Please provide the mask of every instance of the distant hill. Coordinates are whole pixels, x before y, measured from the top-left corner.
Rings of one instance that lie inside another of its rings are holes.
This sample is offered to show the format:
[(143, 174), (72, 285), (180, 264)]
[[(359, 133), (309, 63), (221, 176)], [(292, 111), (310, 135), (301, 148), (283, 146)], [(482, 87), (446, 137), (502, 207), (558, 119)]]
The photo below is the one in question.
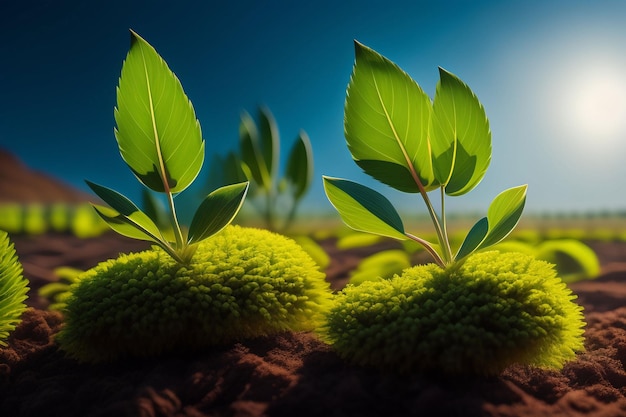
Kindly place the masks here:
[(0, 149), (0, 203), (12, 202), (25, 203), (56, 203), (60, 202), (69, 203), (78, 203), (90, 201), (97, 202), (98, 198), (79, 190), (51, 176), (31, 169), (15, 156), (6, 150)]

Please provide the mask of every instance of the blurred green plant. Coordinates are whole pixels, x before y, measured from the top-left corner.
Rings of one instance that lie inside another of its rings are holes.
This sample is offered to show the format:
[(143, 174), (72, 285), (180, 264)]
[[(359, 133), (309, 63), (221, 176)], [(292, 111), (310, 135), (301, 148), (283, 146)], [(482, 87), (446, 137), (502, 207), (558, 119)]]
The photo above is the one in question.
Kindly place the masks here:
[(9, 335), (21, 321), (21, 317), (27, 305), (23, 302), (27, 299), (28, 286), (28, 282), (23, 276), (23, 269), (17, 257), (13, 244), (12, 244), (6, 231), (0, 230), (0, 346), (7, 346), (6, 341)]
[(217, 233), (232, 221), (243, 204), (248, 188), (248, 182), (242, 182), (218, 188), (207, 195), (197, 209), (188, 228), (180, 227), (174, 203), (174, 195), (184, 191), (196, 178), (203, 164), (205, 143), (193, 108), (178, 79), (151, 45), (131, 30), (131, 46), (123, 66), (117, 89), (117, 106), (115, 110), (116, 129), (115, 134), (122, 158), (141, 183), (148, 189), (164, 195), (168, 204), (171, 228), (163, 229), (161, 218), (152, 218), (123, 195), (109, 188), (87, 181), (90, 187), (109, 207), (94, 205), (97, 212), (112, 229), (125, 236), (153, 242), (180, 263), (189, 263), (199, 242)]
[(247, 199), (261, 215), (266, 228), (270, 230), (284, 232), (288, 230), (294, 221), (297, 209), (302, 199), (308, 191), (312, 182), (314, 165), (312, 148), (309, 137), (304, 130), (300, 131), (289, 152), (282, 176), (279, 171), (280, 153), (281, 144), (278, 127), (274, 117), (267, 107), (261, 106), (258, 110), (258, 123), (246, 111), (241, 114), (239, 130), (239, 150), (230, 152), (225, 158), (215, 154), (209, 179), (211, 187), (249, 180), (251, 184)]
[(5, 203), (0, 205), (0, 228), (12, 234), (27, 234), (34, 235), (48, 232), (71, 233), (80, 238), (97, 237), (109, 228), (94, 211), (90, 203), (80, 203), (76, 204), (66, 203), (43, 204), (37, 203), (27, 204)]

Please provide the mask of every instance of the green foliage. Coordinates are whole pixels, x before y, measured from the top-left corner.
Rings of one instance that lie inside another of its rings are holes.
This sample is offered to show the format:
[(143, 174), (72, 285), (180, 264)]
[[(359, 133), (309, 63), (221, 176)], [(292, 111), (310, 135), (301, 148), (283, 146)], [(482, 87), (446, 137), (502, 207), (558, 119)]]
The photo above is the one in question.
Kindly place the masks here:
[(14, 247), (5, 231), (0, 230), (0, 346), (7, 346), (6, 341), (11, 331), (13, 331), (21, 319), (22, 314), (26, 308), (24, 301), (27, 299), (28, 286), (28, 282), (23, 276), (23, 269), (17, 257)]
[(214, 238), (200, 242), (195, 256), (187, 266), (174, 261), (159, 249), (121, 256), (103, 263), (79, 276), (65, 301), (65, 324), (58, 337), (61, 347), (72, 356), (83, 361), (107, 361), (126, 356), (152, 356), (171, 351), (185, 351), (290, 330), (295, 331), (312, 330), (322, 322), (331, 297), (329, 287), (318, 267), (308, 254), (292, 240), (266, 230), (245, 228), (230, 225)]
[(510, 365), (518, 363), (557, 369), (583, 349), (583, 316), (581, 307), (571, 301), (576, 298), (557, 276), (551, 264), (523, 254), (491, 251), (473, 254), (458, 268), (443, 269), (433, 264), (413, 267), (388, 280), (367, 281), (358, 286), (348, 285), (334, 300), (325, 326), (321, 330), (322, 337), (334, 346), (340, 355), (358, 364), (399, 372), (430, 371), (466, 374), (497, 374)]
[[(520, 218), (525, 204), (526, 185), (512, 188), (499, 194), (490, 205), (487, 216), (479, 220), (469, 232), (457, 252), (453, 254), (446, 227), (445, 208), (445, 196), (461, 196), (474, 189), (485, 175), (491, 159), (491, 135), (488, 121), (483, 107), (469, 87), (454, 75), (443, 69), (439, 69), (440, 77), (433, 103), (415, 81), (395, 64), (368, 47), (356, 42), (356, 60), (346, 95), (344, 125), (346, 140), (354, 161), (370, 176), (402, 192), (420, 193), (427, 207), (437, 235), (437, 245), (406, 232), (401, 218), (391, 203), (380, 193), (349, 180), (324, 176), (324, 185), (327, 196), (346, 224), (354, 229), (402, 240), (412, 239), (425, 247), (441, 267), (461, 262), (477, 250), (484, 249), (501, 241), (513, 230)], [(441, 194), (441, 215), (435, 212), (427, 192), (439, 189)]]
[(48, 309), (60, 311), (66, 306), (65, 302), (70, 293), (70, 289), (71, 285), (77, 282), (79, 276), (85, 271), (70, 267), (59, 267), (54, 270), (54, 274), (58, 277), (58, 280), (44, 285), (39, 288), (38, 293), (39, 296), (47, 300), (49, 304)]
[(234, 183), (248, 179), (251, 184), (248, 199), (262, 215), (266, 229), (287, 231), (295, 218), (296, 211), (302, 199), (309, 190), (313, 177), (313, 154), (309, 136), (301, 130), (289, 152), (282, 177), (279, 172), (280, 150), (280, 142), (278, 126), (268, 107), (259, 107), (257, 124), (247, 112), (242, 112), (239, 130), (239, 151), (229, 153), (225, 158), (215, 155), (210, 180), (210, 187)]
[(362, 260), (359, 264), (356, 270), (352, 271), (349, 282), (353, 285), (358, 285), (366, 281), (372, 281), (390, 278), (397, 274), (401, 274), (403, 270), (411, 267), (410, 257), (407, 252), (403, 250), (394, 249), (392, 250), (387, 250), (376, 253)]
[(42, 234), (48, 232), (71, 233), (80, 238), (85, 238), (98, 236), (108, 229), (107, 225), (102, 220), (94, 211), (90, 203), (71, 204), (67, 203), (56, 203), (47, 205), (35, 203), (31, 204), (6, 203), (0, 205), (0, 229), (13, 234)]
[(557, 272), (564, 282), (569, 283), (585, 279), (596, 277), (600, 272), (600, 264), (596, 253), (588, 246), (578, 240), (570, 239), (560, 239), (542, 242), (536, 249), (536, 257), (555, 264)]
[[(180, 263), (189, 263), (195, 251), (197, 243), (217, 233), (230, 223), (240, 209), (248, 189), (248, 182), (243, 182), (216, 189), (206, 196), (194, 215), (188, 230), (181, 228), (176, 213), (173, 197), (190, 186), (197, 176), (203, 164), (205, 143), (192, 105), (185, 93), (180, 82), (154, 48), (138, 35), (131, 31), (131, 45), (122, 69), (117, 90), (116, 123), (115, 134), (122, 158), (141, 183), (150, 190), (164, 194), (169, 204), (171, 228), (163, 229), (161, 218), (153, 218), (120, 193), (106, 187), (86, 181), (90, 187), (109, 207), (94, 205), (97, 212), (116, 232), (128, 237), (154, 242)], [(148, 207), (149, 212), (154, 213), (153, 207)]]

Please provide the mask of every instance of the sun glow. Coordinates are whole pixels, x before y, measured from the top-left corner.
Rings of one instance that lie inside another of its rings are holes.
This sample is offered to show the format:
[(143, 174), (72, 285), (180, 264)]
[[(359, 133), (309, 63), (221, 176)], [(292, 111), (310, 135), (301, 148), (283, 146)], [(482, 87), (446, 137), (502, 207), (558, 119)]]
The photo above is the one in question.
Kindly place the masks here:
[(596, 147), (610, 148), (618, 142), (626, 141), (626, 68), (621, 68), (610, 62), (595, 63), (586, 67), (571, 68), (571, 73), (565, 77), (562, 89), (563, 94), (558, 122), (567, 134), (577, 141), (581, 140)]

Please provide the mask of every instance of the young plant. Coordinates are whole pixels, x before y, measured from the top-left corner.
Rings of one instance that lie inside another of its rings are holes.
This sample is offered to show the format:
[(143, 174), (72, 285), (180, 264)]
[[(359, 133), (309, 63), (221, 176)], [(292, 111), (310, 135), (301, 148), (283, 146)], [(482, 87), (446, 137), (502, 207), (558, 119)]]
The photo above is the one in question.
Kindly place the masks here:
[(219, 188), (210, 193), (200, 204), (187, 230), (179, 224), (174, 203), (174, 196), (187, 188), (195, 179), (203, 166), (205, 145), (193, 107), (182, 88), (179, 80), (151, 45), (131, 30), (131, 46), (123, 66), (117, 90), (117, 106), (114, 113), (117, 126), (115, 133), (121, 156), (139, 181), (150, 190), (164, 194), (169, 206), (171, 229), (164, 230), (149, 216), (123, 195), (109, 188), (87, 181), (90, 187), (109, 207), (94, 205), (97, 212), (116, 232), (129, 237), (154, 242), (179, 263), (189, 263), (199, 242), (217, 233), (231, 222), (241, 207), (248, 189), (248, 182), (243, 182)]
[(92, 188), (111, 208), (96, 206), (98, 212), (113, 229), (127, 236), (156, 242), (157, 246), (147, 251), (121, 255), (82, 273), (66, 272), (69, 289), (63, 284), (45, 288), (43, 292), (64, 315), (65, 323), (57, 338), (63, 350), (78, 360), (96, 362), (131, 356), (155, 356), (166, 352), (195, 350), (246, 338), (263, 336), (279, 332), (312, 330), (321, 324), (331, 293), (324, 275), (313, 260), (295, 241), (269, 231), (229, 225), (242, 204), (248, 188), (247, 181), (224, 186), (209, 194), (200, 205), (187, 231), (178, 224), (173, 196), (182, 191), (194, 180), (202, 164), (204, 145), (193, 110), (178, 81), (154, 49), (133, 32), (130, 50), (122, 70), (115, 116), (117, 124), (116, 135), (122, 156), (137, 177), (145, 186), (166, 196), (171, 214), (171, 226), (161, 226), (156, 200), (144, 199), (145, 213), (120, 193), (89, 182)]
[(28, 282), (23, 276), (23, 270), (16, 255), (14, 247), (5, 231), (0, 230), (0, 346), (6, 346), (6, 340), (10, 334), (21, 320), (22, 314), (26, 308), (26, 304), (24, 302), (27, 298), (28, 286)]
[[(484, 108), (467, 85), (454, 75), (440, 68), (440, 79), (433, 102), (410, 76), (393, 63), (369, 48), (356, 42), (356, 62), (348, 88), (345, 106), (345, 134), (348, 146), (354, 160), (369, 176), (402, 192), (419, 193), (424, 201), (433, 223), (438, 240), (436, 244), (406, 232), (401, 218), (391, 203), (381, 194), (365, 186), (348, 180), (324, 176), (324, 185), (327, 196), (346, 224), (354, 229), (402, 240), (412, 239), (425, 247), (439, 266), (444, 267), (461, 262), (473, 253), (498, 243), (512, 231), (521, 217), (526, 197), (526, 185), (508, 189), (497, 196), (490, 205), (487, 216), (479, 220), (469, 232), (460, 248), (454, 252), (449, 242), (445, 212), (445, 196), (462, 196), (476, 187), (485, 174), (491, 160), (491, 134)], [(439, 191), (440, 213), (436, 212), (429, 195), (430, 191)]]
[(258, 123), (246, 112), (242, 112), (239, 130), (239, 152), (232, 152), (224, 159), (217, 157), (211, 177), (212, 182), (220, 181), (222, 185), (248, 179), (251, 183), (248, 199), (262, 215), (266, 228), (275, 231), (286, 231), (294, 220), (297, 208), (309, 189), (313, 178), (313, 154), (309, 137), (304, 130), (300, 132), (290, 150), (283, 175), (279, 177), (280, 147), (279, 130), (273, 115), (267, 107), (259, 107), (258, 112)]
[[(457, 249), (452, 247), (446, 226), (445, 197), (465, 195), (483, 179), (491, 158), (491, 135), (484, 109), (469, 87), (454, 75), (442, 69), (433, 102), (411, 78), (397, 66), (371, 49), (357, 42), (355, 64), (348, 88), (345, 109), (345, 136), (353, 159), (370, 176), (400, 191), (420, 194), (426, 205), (435, 229), (437, 242), (433, 243), (406, 232), (399, 215), (390, 202), (378, 192), (357, 183), (338, 178), (324, 177), (324, 185), (328, 197), (347, 225), (355, 229), (401, 240), (418, 242), (433, 256), (435, 263), (408, 268), (389, 279), (366, 280), (359, 285), (348, 285), (335, 299), (320, 334), (342, 356), (358, 364), (402, 372), (439, 371), (450, 373), (497, 374), (514, 362), (558, 369), (583, 349), (583, 318), (581, 307), (572, 302), (575, 297), (556, 273), (553, 265), (522, 253), (502, 253), (484, 250), (503, 240), (517, 224), (525, 204), (526, 185), (512, 188), (499, 194), (490, 205), (487, 215), (475, 224)], [(429, 195), (432, 190), (440, 193), (440, 213), (436, 212)]]

